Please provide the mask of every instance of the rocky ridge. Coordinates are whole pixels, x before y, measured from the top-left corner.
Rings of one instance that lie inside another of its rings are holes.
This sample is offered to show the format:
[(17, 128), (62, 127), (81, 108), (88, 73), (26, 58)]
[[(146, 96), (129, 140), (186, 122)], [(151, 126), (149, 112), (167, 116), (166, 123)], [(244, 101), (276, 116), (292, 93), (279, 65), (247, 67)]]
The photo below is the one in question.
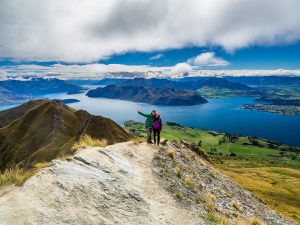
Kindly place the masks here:
[(270, 209), (251, 194), (240, 187), (218, 171), (206, 160), (201, 155), (201, 150), (190, 150), (189, 143), (163, 142), (164, 146), (160, 147), (149, 145), (142, 143), (126, 142), (104, 147), (91, 147), (81, 148), (75, 155), (64, 160), (53, 160), (51, 166), (43, 169), (20, 187), (11, 187), (0, 190), (0, 224), (205, 224), (215, 224), (209, 215), (214, 214), (223, 220), (237, 224), (241, 221), (247, 221), (254, 217), (270, 225), (293, 224)]

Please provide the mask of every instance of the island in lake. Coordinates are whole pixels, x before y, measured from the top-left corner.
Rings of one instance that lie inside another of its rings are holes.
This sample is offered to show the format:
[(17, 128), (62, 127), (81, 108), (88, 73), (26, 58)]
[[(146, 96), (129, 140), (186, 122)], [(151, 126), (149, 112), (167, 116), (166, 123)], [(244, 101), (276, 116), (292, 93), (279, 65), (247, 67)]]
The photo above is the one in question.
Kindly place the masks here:
[(90, 90), (87, 94), (88, 97), (98, 97), (115, 99), (128, 100), (138, 102), (146, 103), (156, 105), (177, 106), (181, 106), (196, 105), (205, 103), (208, 101), (197, 93), (192, 91), (182, 90), (178, 90), (170, 88), (154, 88), (138, 86), (127, 86), (109, 85), (102, 88), (100, 87), (96, 89)]
[(80, 102), (80, 100), (76, 99), (55, 99), (55, 101), (58, 101), (63, 103), (64, 104), (68, 104)]
[(282, 105), (264, 104), (247, 104), (242, 106), (243, 109), (261, 111), (275, 113), (276, 113), (284, 115), (300, 115), (300, 106), (286, 105)]

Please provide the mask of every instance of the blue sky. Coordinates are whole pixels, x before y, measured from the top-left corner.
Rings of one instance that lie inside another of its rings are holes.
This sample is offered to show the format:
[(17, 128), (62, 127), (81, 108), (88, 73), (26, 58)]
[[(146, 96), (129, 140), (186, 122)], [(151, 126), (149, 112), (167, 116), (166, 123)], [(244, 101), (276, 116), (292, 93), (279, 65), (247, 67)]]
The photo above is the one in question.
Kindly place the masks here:
[[(228, 69), (290, 69), (288, 70), (300, 69), (300, 42), (288, 45), (261, 47), (256, 46), (244, 48), (233, 52), (227, 52), (220, 48), (214, 47), (210, 48), (190, 47), (160, 51), (146, 52), (132, 52), (114, 55), (107, 59), (103, 60), (99, 60), (99, 63), (112, 64), (141, 65), (147, 65), (160, 67), (173, 66), (179, 63), (184, 62), (193, 57), (205, 52), (213, 52), (218, 56), (230, 62), (230, 65), (221, 67)], [(0, 66), (9, 66), (23, 64), (27, 64), (50, 65), (59, 63), (68, 65), (69, 63), (53, 61), (40, 62), (32, 61), (24, 61), (0, 60)], [(221, 69), (218, 67), (208, 67), (211, 69)], [(156, 59), (151, 59), (157, 55), (161, 56)]]
[[(218, 56), (230, 62), (230, 65), (222, 68), (231, 69), (300, 69), (300, 42), (288, 45), (261, 47), (249, 47), (238, 50), (231, 53), (227, 52), (220, 48), (204, 48), (194, 47), (161, 51), (157, 52), (143, 53), (135, 52), (117, 55), (101, 62), (111, 64), (112, 63), (132, 65), (142, 65), (165, 66), (172, 66), (178, 63), (183, 62), (204, 52), (208, 52), (213, 51)], [(159, 54), (163, 54), (161, 58), (154, 60), (150, 58)]]

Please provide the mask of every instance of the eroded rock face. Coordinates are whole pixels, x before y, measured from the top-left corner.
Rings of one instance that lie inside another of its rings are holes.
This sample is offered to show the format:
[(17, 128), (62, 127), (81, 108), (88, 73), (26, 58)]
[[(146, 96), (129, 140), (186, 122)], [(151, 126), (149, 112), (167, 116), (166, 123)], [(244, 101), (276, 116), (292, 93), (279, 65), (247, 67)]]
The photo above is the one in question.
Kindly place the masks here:
[[(175, 146), (171, 143), (166, 143), (163, 147), (127, 142), (109, 146), (105, 148), (89, 147), (79, 150), (76, 155), (65, 160), (54, 160), (50, 167), (44, 169), (30, 179), (21, 187), (15, 187), (11, 190), (0, 193), (0, 224), (213, 224), (207, 219), (208, 209), (208, 203), (206, 197), (209, 193), (216, 198), (212, 205), (217, 213), (226, 212), (229, 220), (241, 219), (256, 216), (268, 224), (288, 224), (288, 221), (279, 216), (257, 200), (248, 192), (244, 190), (214, 169), (207, 161), (203, 159), (193, 151), (179, 145)], [(232, 201), (238, 203), (241, 209), (237, 211), (232, 205)], [(186, 178), (193, 178), (194, 185), (187, 185)], [(180, 165), (182, 170), (182, 176), (179, 178), (177, 169)], [(183, 198), (179, 199), (176, 195), (178, 191), (182, 192)], [(195, 201), (196, 196), (200, 201)], [(189, 174), (189, 170), (194, 175)]]
[(152, 172), (151, 161), (154, 153), (159, 150), (143, 144), (124, 143), (102, 148), (86, 148), (79, 151), (74, 157), (69, 157), (66, 161), (54, 160), (51, 166), (43, 170), (31, 178), (21, 187), (17, 187), (0, 198), (0, 224), (171, 224), (181, 224), (181, 221), (194, 224), (201, 224), (201, 219), (194, 213), (177, 205), (175, 200), (162, 188), (158, 185)]
[(180, 144), (176, 142), (171, 143), (172, 146), (167, 149), (161, 149), (155, 155), (153, 159), (153, 164), (154, 172), (162, 186), (170, 193), (175, 193), (175, 197), (182, 204), (196, 209), (203, 218), (208, 213), (213, 214), (217, 217), (222, 218), (226, 217), (227, 221), (239, 224), (251, 224), (251, 219), (258, 219), (266, 224), (274, 225), (291, 224), (295, 224), (281, 216), (269, 208), (252, 194), (238, 185), (213, 167), (207, 158), (201, 156), (202, 152), (194, 146), (189, 146), (189, 143), (183, 141)]

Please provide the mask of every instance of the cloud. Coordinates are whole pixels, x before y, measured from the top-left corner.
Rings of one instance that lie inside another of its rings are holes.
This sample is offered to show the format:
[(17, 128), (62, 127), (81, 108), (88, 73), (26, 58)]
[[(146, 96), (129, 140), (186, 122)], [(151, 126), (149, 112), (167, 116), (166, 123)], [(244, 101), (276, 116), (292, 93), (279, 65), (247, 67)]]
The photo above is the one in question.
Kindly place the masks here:
[(133, 51), (142, 51), (146, 52), (157, 51), (172, 48), (180, 48), (188, 46), (220, 46), (228, 51), (233, 51), (237, 49), (255, 45), (275, 45), (295, 42), (300, 39), (300, 0), (255, 0), (247, 1), (225, 0), (167, 0), (156, 1), (146, 0), (88, 0), (84, 1), (78, 0), (53, 0), (49, 1), (33, 0), (0, 0), (0, 59), (44, 61), (55, 61), (89, 63), (97, 61), (115, 54)]
[(214, 52), (206, 52), (192, 58), (187, 61), (188, 63), (194, 66), (200, 66), (198, 67), (209, 66), (215, 67), (222, 66), (226, 66), (230, 65), (230, 63), (222, 58), (216, 57)]
[(0, 80), (11, 79), (19, 79), (21, 80), (27, 77), (42, 77), (66, 79), (102, 79), (107, 77), (110, 78), (132, 78), (136, 77), (145, 78), (178, 78), (186, 76), (194, 77), (201, 76), (272, 76), (300, 76), (300, 70), (285, 70), (281, 69), (273, 70), (193, 70), (189, 64), (185, 63), (180, 63), (172, 67), (153, 67), (146, 65), (138, 65), (106, 64), (67, 65), (57, 64), (48, 66), (32, 65), (21, 65), (0, 67)]
[(192, 71), (192, 67), (187, 63), (186, 63), (182, 62), (184, 63), (179, 63), (174, 66), (171, 70), (171, 73), (174, 75), (178, 75), (178, 76), (182, 75), (186, 75), (185, 76), (191, 72)]
[(160, 53), (155, 55), (151, 57), (150, 56), (150, 60), (156, 60), (160, 59), (164, 57), (164, 54)]

